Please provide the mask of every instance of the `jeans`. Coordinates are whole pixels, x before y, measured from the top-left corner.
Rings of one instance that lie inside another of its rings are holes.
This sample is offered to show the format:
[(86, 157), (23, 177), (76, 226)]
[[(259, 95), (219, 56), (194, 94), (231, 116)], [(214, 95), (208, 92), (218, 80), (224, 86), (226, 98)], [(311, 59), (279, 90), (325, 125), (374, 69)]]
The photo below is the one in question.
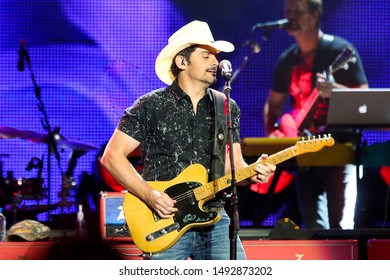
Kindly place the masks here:
[(295, 182), (300, 211), (302, 220), (302, 228), (311, 229), (354, 229), (354, 216), (357, 192), (356, 166), (349, 164), (345, 166), (323, 167), (317, 167), (301, 168), (297, 173), (295, 177)]
[[(197, 227), (189, 230), (170, 248), (164, 252), (152, 254), (151, 259), (154, 260), (185, 260), (189, 259), (196, 260), (231, 260), (230, 251), (230, 244), (229, 231), (230, 219), (226, 212), (227, 211), (220, 211), (221, 217), (220, 221), (214, 225), (203, 227)], [(237, 249), (236, 260), (245, 260), (246, 258), (245, 252), (242, 243), (237, 235)]]

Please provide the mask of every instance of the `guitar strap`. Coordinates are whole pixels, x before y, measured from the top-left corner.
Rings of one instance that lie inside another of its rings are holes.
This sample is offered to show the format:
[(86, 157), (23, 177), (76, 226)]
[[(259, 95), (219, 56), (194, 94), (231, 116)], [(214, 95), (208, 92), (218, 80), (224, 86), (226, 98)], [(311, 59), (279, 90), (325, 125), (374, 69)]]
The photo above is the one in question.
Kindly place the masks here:
[(315, 86), (316, 77), (316, 73), (321, 71), (324, 69), (319, 69), (323, 66), (319, 63), (318, 59), (324, 61), (323, 57), (329, 56), (328, 57), (325, 61), (330, 61), (332, 52), (329, 52), (328, 49), (331, 48), (332, 44), (334, 40), (334, 36), (332, 35), (327, 34), (323, 34), (320, 44), (320, 47), (316, 56), (316, 58), (314, 62), (313, 63), (313, 67), (312, 71), (313, 75), (312, 74), (313, 80), (313, 85)]
[(227, 132), (227, 119), (225, 113), (225, 104), (226, 96), (222, 93), (213, 89), (211, 89), (213, 95), (214, 105), (215, 118), (214, 125), (214, 142), (212, 158), (211, 167), (211, 176), (214, 180), (219, 178), (225, 175), (225, 164), (226, 154)]
[[(334, 36), (327, 34), (323, 34), (318, 51), (311, 71), (312, 73), (312, 86), (313, 84), (312, 90), (317, 86), (316, 81), (316, 72), (322, 72), (323, 69), (320, 61), (324, 61), (324, 58), (324, 57), (328, 57), (325, 61), (329, 61), (331, 58), (331, 53), (333, 52), (328, 51), (331, 47), (334, 40)], [(315, 109), (320, 99), (317, 99), (310, 110), (298, 129), (300, 133), (298, 134), (312, 134), (310, 133), (306, 133), (306, 127), (310, 127), (311, 119), (312, 121), (316, 109)]]

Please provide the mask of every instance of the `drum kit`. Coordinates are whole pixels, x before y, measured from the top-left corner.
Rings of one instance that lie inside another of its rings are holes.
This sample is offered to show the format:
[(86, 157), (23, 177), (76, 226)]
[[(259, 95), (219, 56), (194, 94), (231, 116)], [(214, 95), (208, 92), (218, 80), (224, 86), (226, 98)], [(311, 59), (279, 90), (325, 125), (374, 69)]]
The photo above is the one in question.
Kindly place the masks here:
[[(37, 157), (32, 158), (26, 170), (39, 169), (38, 174), (36, 178), (29, 178), (15, 179), (12, 171), (8, 171), (6, 176), (3, 178), (3, 164), (2, 157), (8, 157), (11, 155), (5, 154), (0, 154), (0, 204), (5, 204), (10, 203), (14, 205), (19, 203), (23, 200), (31, 199), (38, 200), (48, 196), (47, 192), (45, 193), (43, 186), (44, 181), (41, 176), (43, 165), (43, 161)], [(53, 131), (53, 135), (55, 146), (60, 149), (67, 149), (72, 150), (72, 158), (76, 158), (82, 155), (89, 150), (97, 150), (100, 148), (93, 144), (78, 140), (65, 138), (59, 134), (59, 129), (57, 128)], [(7, 139), (18, 138), (27, 140), (34, 143), (43, 143), (49, 145), (53, 143), (50, 139), (49, 135), (37, 133), (32, 131), (22, 130), (4, 126), (0, 128), (0, 139)], [(72, 177), (75, 166), (75, 160), (73, 160), (68, 163), (69, 164), (67, 172), (64, 174), (68, 177)]]

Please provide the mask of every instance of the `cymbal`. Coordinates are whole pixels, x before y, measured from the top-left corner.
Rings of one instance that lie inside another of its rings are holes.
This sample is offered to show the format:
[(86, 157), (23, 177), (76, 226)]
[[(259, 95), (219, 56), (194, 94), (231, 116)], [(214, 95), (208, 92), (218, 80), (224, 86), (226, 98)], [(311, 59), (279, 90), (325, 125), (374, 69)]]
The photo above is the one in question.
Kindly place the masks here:
[[(35, 143), (42, 143), (49, 144), (49, 138), (47, 134), (42, 134), (30, 131), (19, 130), (14, 128), (8, 127), (0, 127), (0, 138), (4, 139), (17, 138), (25, 139)], [(74, 139), (68, 139), (64, 137), (59, 138), (61, 139), (56, 139), (56, 143), (58, 148), (67, 149), (77, 150), (81, 151), (92, 150), (97, 150), (100, 148), (93, 144)]]
[(6, 139), (18, 137), (17, 135), (19, 131), (16, 129), (11, 128), (7, 127), (0, 127), (0, 136), (2, 139)]
[(91, 143), (84, 142), (79, 140), (71, 139), (61, 139), (56, 141), (57, 147), (66, 149), (66, 148), (74, 150), (82, 151), (89, 150), (97, 150), (100, 148)]
[(30, 131), (24, 131), (9, 127), (0, 127), (0, 138), (4, 139), (17, 138), (33, 140), (33, 139), (37, 140), (42, 139), (46, 137), (46, 135), (37, 133)]

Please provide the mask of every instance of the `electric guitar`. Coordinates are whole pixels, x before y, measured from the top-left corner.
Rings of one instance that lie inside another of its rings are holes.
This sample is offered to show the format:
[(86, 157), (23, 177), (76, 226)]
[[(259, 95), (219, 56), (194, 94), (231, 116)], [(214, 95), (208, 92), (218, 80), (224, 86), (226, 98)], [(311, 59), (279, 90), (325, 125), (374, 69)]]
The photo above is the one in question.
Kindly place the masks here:
[[(214, 224), (219, 221), (221, 216), (218, 212), (207, 212), (202, 209), (204, 203), (214, 198), (215, 194), (231, 185), (232, 174), (227, 175), (208, 183), (208, 175), (206, 170), (201, 164), (193, 164), (186, 168), (175, 178), (169, 181), (154, 181), (148, 182), (151, 186), (161, 192), (165, 192), (173, 199), (177, 201), (175, 206), (179, 210), (170, 218), (164, 219), (160, 218), (156, 212), (148, 207), (145, 203), (135, 196), (128, 192), (125, 196), (123, 203), (123, 208), (126, 222), (128, 226), (133, 240), (137, 247), (143, 251), (149, 253), (160, 252), (166, 250), (175, 244), (178, 239), (187, 231), (193, 227), (206, 226)], [(324, 146), (334, 146), (334, 138), (325, 135), (321, 137), (299, 141), (293, 146), (285, 149), (268, 157), (266, 161), (275, 165), (301, 154), (320, 151)], [(237, 183), (255, 175), (254, 167), (258, 163), (254, 163), (243, 169), (235, 172)]]
[[(313, 107), (316, 103), (320, 95), (318, 91), (317, 87), (315, 87), (308, 99), (301, 109), (293, 115), (288, 113), (283, 114), (280, 120), (279, 130), (283, 133), (285, 137), (298, 137), (299, 133), (304, 129), (303, 125), (309, 113)], [(354, 60), (354, 50), (350, 47), (346, 47), (336, 58), (333, 63), (329, 66), (327, 71), (325, 75), (327, 80), (335, 72), (341, 69), (347, 69), (349, 62)]]

